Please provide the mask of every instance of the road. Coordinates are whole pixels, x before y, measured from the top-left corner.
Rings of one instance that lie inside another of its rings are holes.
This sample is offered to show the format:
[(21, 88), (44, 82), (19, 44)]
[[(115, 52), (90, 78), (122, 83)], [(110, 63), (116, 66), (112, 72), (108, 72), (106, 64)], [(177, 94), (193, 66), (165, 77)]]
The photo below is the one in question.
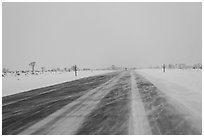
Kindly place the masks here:
[(36, 134), (41, 135), (45, 134), (50, 135), (69, 135), (73, 134), (86, 135), (125, 135), (129, 134), (133, 135), (170, 134), (201, 134), (202, 130), (196, 123), (195, 117), (181, 104), (175, 103), (173, 99), (160, 90), (144, 77), (134, 71), (122, 71), (83, 79), (71, 82), (64, 83), (32, 91), (3, 98), (3, 134), (19, 134), (23, 135)]

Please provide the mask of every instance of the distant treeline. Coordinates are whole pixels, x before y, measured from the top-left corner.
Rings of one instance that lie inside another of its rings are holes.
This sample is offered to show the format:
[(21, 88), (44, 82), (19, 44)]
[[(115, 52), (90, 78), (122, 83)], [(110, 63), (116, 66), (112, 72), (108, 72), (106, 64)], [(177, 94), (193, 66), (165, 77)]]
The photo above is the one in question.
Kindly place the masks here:
[[(192, 65), (188, 65), (181, 63), (183, 64), (164, 64), (167, 69), (202, 69), (202, 63), (197, 63)], [(148, 68), (162, 68), (163, 65), (159, 66), (152, 66)]]
[[(50, 72), (70, 72), (75, 70), (75, 68), (74, 68), (75, 66), (69, 67), (71, 68), (66, 67), (62, 68), (56, 67), (58, 68), (47, 69), (44, 67), (39, 68), (41, 69), (34, 69), (36, 64), (36, 62), (32, 62), (28, 65), (32, 67), (31, 68), (30, 70), (11, 70), (8, 68), (3, 68), (2, 71), (4, 73), (29, 73), (36, 72), (34, 73)], [(77, 67), (77, 71), (86, 71), (101, 70), (112, 70), (125, 69), (121, 67), (115, 67), (117, 66), (113, 65), (110, 67), (97, 69), (85, 68), (81, 68)]]
[[(3, 68), (2, 71), (2, 75), (3, 77), (7, 75), (8, 74), (12, 74), (16, 76), (19, 75), (23, 74), (25, 75), (32, 74), (36, 75), (46, 73), (57, 73), (68, 72), (75, 71), (75, 70), (74, 66), (73, 66), (69, 68), (68, 67), (62, 68), (57, 67), (59, 68), (46, 69), (45, 67), (41, 67), (40, 69), (34, 69), (34, 67), (36, 64), (36, 62), (32, 62), (28, 65), (32, 67), (32, 69), (30, 70), (18, 70), (12, 71), (14, 70), (10, 70), (7, 68)], [(165, 68), (168, 69), (202, 69), (202, 63), (197, 63), (192, 65), (188, 65), (181, 63), (182, 64), (162, 64), (162, 65), (146, 67), (146, 68), (157, 69), (161, 68), (165, 65)], [(137, 69), (137, 67), (129, 68), (123, 67), (119, 67), (114, 65), (110, 65), (112, 66), (106, 68), (100, 69), (82, 68), (81, 69), (77, 67), (77, 71), (86, 71), (103, 70), (122, 70), (133, 69)]]
[(7, 68), (3, 68), (2, 71), (2, 77), (8, 76), (8, 75), (12, 76), (29, 75), (38, 75), (48, 73), (63, 73), (75, 71), (75, 69), (78, 71), (89, 71), (104, 70), (113, 70), (109, 68), (99, 69), (83, 68), (80, 69), (79, 67), (75, 66), (69, 67), (71, 68), (65, 67), (66, 68), (61, 68), (57, 67), (59, 68), (46, 69), (45, 67), (41, 67), (40, 69), (34, 69), (34, 65), (32, 66), (33, 65), (29, 65), (33, 68), (29, 70), (11, 70)]

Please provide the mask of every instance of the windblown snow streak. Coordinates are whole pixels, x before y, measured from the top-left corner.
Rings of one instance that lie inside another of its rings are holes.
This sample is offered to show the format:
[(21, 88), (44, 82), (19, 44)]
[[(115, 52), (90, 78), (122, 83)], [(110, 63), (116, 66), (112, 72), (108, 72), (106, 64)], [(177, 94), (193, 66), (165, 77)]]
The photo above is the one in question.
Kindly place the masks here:
[(176, 106), (172, 105), (170, 101), (166, 95), (155, 87), (154, 85), (145, 79), (140, 75), (136, 74), (136, 79), (138, 88), (144, 104), (145, 106), (146, 112), (148, 115), (148, 117), (152, 131), (153, 134), (170, 134), (174, 135), (183, 134), (201, 134), (201, 131), (200, 131), (194, 127), (193, 122), (192, 124), (189, 118), (191, 118), (189, 113), (183, 113), (176, 109)]
[(81, 127), (76, 134), (89, 135), (93, 134), (98, 135), (107, 135), (128, 134), (128, 122), (130, 109), (129, 104), (130, 88), (131, 90), (130, 79), (130, 73), (126, 72), (123, 77), (122, 77), (118, 80), (117, 84), (113, 86), (111, 91), (106, 95), (92, 112), (87, 118), (84, 122)]

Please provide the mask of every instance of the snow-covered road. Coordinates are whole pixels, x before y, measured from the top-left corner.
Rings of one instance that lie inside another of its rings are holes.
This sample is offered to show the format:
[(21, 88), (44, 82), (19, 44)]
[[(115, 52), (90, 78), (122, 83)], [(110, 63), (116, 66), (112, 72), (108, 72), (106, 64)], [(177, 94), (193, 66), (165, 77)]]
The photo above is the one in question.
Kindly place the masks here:
[[(14, 134), (18, 133), (23, 134), (53, 134), (57, 135), (62, 134), (80, 134), (84, 135), (93, 134), (105, 135), (130, 134), (152, 134), (173, 135), (188, 134), (193, 135), (198, 134), (202, 134), (202, 91), (202, 87), (197, 87), (194, 85), (188, 85), (192, 83), (199, 85), (201, 81), (201, 71), (179, 70), (172, 70), (165, 73), (153, 69), (151, 70), (146, 70), (126, 71), (106, 74), (57, 85), (39, 89), (21, 94), (17, 94), (13, 96), (7, 96), (3, 98), (3, 134)], [(54, 91), (50, 92), (48, 91), (54, 88)], [(26, 121), (29, 126), (25, 126)]]

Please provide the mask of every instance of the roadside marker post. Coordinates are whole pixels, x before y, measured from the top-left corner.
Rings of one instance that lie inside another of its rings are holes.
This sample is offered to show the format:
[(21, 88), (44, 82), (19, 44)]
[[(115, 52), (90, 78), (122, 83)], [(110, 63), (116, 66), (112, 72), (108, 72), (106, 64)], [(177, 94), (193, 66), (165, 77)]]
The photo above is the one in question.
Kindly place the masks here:
[(165, 64), (163, 64), (163, 72), (165, 72)]
[(74, 66), (75, 76), (77, 76), (77, 66), (76, 65)]

